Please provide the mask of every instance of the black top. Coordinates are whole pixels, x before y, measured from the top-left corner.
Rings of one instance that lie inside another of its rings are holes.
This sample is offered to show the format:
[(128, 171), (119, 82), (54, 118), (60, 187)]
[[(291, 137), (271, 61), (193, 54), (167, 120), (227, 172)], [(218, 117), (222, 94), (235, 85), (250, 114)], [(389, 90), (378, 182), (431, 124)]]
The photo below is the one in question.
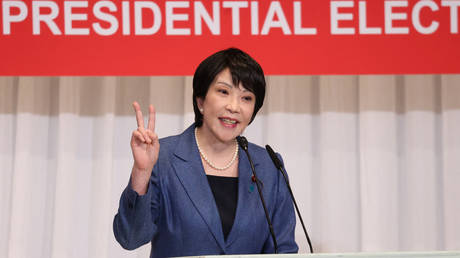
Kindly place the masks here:
[(214, 196), (215, 201), (218, 209), (221, 220), (224, 237), (226, 239), (232, 227), (234, 220), (236, 211), (238, 196), (238, 177), (227, 177), (207, 175), (208, 181)]

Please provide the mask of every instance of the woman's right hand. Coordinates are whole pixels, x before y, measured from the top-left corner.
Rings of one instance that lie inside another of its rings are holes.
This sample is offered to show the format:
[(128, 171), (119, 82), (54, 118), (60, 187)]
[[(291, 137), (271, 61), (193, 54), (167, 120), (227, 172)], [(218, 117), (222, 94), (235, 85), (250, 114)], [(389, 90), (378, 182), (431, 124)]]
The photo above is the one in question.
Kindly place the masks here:
[(158, 159), (160, 146), (157, 134), (155, 132), (155, 110), (153, 105), (149, 105), (149, 118), (147, 127), (145, 127), (142, 113), (138, 103), (134, 101), (133, 105), (136, 115), (137, 124), (138, 126), (137, 130), (133, 131), (130, 143), (134, 159), (134, 163), (131, 178), (131, 184), (133, 189), (141, 195), (146, 194), (150, 177), (152, 170)]

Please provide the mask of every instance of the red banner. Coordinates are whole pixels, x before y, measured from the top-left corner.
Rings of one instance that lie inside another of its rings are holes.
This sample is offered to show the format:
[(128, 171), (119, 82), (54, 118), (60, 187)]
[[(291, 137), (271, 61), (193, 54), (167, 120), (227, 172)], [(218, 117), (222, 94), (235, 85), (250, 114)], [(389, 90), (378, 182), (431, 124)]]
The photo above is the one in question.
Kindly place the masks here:
[(2, 0), (0, 8), (0, 75), (191, 75), (199, 62), (212, 53), (231, 46), (241, 48), (259, 61), (267, 74), (408, 74), (431, 73), (460, 73), (460, 46), (459, 23), (460, 0), (337, 0), (271, 1), (267, 0), (237, 1), (105, 1), (101, 0), (79, 1), (38, 0), (34, 1)]

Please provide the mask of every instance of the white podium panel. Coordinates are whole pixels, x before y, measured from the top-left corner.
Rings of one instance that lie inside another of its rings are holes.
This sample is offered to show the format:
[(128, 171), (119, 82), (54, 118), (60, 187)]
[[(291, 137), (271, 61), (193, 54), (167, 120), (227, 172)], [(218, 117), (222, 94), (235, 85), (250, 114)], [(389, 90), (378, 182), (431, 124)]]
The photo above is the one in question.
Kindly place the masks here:
[(370, 253), (329, 253), (307, 254), (266, 254), (244, 255), (230, 255), (196, 256), (192, 256), (188, 258), (216, 258), (220, 257), (225, 258), (356, 258), (421, 258), (460, 258), (460, 251), (440, 251), (438, 252), (392, 252)]

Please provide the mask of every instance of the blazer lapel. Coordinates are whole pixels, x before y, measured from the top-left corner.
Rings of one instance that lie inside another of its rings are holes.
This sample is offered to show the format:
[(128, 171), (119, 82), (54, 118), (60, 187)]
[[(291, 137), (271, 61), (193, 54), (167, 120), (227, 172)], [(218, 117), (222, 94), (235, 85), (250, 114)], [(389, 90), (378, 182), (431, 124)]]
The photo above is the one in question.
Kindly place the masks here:
[[(249, 161), (246, 154), (240, 146), (239, 152), (238, 177), (239, 177), (238, 184), (238, 200), (236, 212), (234, 222), (231, 230), (227, 238), (226, 245), (229, 246), (237, 239), (239, 234), (241, 230), (246, 230), (251, 227), (249, 217), (254, 215), (254, 210), (260, 208), (259, 205), (260, 200), (259, 199), (256, 186), (252, 179), (252, 172)], [(262, 172), (257, 171), (258, 163), (254, 156), (250, 156), (253, 160), (256, 172), (260, 173)]]
[(194, 125), (191, 125), (182, 135), (174, 153), (176, 157), (173, 161), (173, 166), (175, 170), (176, 174), (192, 202), (204, 220), (219, 246), (225, 251), (225, 242), (223, 236), (222, 226), (217, 207), (215, 203), (213, 195), (208, 183), (194, 137)]

